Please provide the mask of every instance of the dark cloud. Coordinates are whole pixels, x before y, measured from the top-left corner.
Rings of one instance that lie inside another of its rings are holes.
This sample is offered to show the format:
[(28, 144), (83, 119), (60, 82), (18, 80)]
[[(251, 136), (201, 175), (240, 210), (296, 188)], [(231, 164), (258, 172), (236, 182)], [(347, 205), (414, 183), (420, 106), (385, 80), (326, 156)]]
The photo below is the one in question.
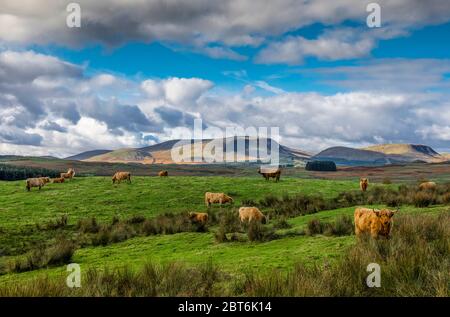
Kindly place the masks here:
[[(189, 127), (193, 127), (196, 117), (188, 113), (181, 111), (177, 109), (165, 106), (161, 106), (154, 110), (168, 126), (172, 127), (185, 126)], [(203, 123), (204, 128), (208, 127)]]
[(137, 106), (127, 105), (123, 105), (115, 101), (105, 101), (98, 99), (92, 99), (80, 106), (82, 115), (85, 116), (90, 117), (103, 122), (107, 124), (108, 128), (112, 130), (120, 128), (133, 132), (138, 132), (142, 131), (151, 132), (156, 132), (161, 131), (159, 125), (149, 119)]
[(42, 144), (43, 138), (41, 135), (33, 133), (27, 133), (19, 129), (9, 126), (0, 126), (0, 141), (6, 143), (21, 145), (31, 145), (38, 146)]
[(51, 131), (55, 131), (64, 133), (67, 132), (67, 128), (61, 126), (55, 122), (47, 121), (41, 125), (40, 126), (42, 129)]

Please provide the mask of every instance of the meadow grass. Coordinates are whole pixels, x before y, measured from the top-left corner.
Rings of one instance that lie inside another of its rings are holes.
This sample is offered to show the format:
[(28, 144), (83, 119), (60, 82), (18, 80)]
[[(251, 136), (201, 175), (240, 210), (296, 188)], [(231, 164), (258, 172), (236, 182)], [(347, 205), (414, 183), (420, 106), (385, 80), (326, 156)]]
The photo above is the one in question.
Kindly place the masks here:
[[(76, 239), (83, 230), (90, 230), (86, 220), (94, 217), (99, 224), (109, 224), (119, 221), (129, 224), (144, 222), (148, 218), (168, 213), (183, 213), (187, 211), (207, 211), (202, 197), (205, 191), (225, 192), (235, 198), (235, 206), (213, 207), (209, 212), (234, 211), (245, 201), (261, 201), (269, 195), (276, 197), (282, 197), (300, 195), (319, 195), (329, 200), (344, 192), (358, 190), (359, 182), (292, 178), (284, 178), (278, 183), (266, 181), (258, 177), (134, 177), (131, 184), (112, 185), (110, 178), (102, 177), (81, 177), (64, 184), (51, 184), (38, 191), (26, 192), (23, 181), (13, 182), (0, 182), (0, 196), (2, 200), (0, 207), (0, 267), (24, 253), (31, 248), (42, 245), (49, 247), (61, 236)], [(217, 243), (214, 234), (219, 225), (213, 224), (207, 232), (186, 232), (171, 234), (130, 237), (125, 241), (95, 246), (89, 244), (77, 249), (70, 260), (81, 265), (83, 272), (97, 270), (106, 271), (110, 268), (124, 267), (137, 272), (150, 261), (166, 267), (179, 262), (190, 267), (202, 266), (208, 259), (224, 274), (241, 282), (244, 272), (257, 272), (264, 274), (272, 272), (290, 272), (300, 262), (303, 268), (337, 263), (356, 243), (355, 236), (347, 233), (343, 236), (305, 235), (305, 230), (311, 221), (317, 220), (323, 223), (331, 223), (344, 216), (352, 218), (355, 207), (347, 207), (289, 218), (273, 219), (267, 227), (272, 227), (281, 219), (284, 223), (283, 228), (275, 228), (277, 236), (274, 240), (261, 242), (239, 242)], [(46, 278), (57, 280), (66, 276), (65, 266), (37, 267), (32, 271), (0, 275), (0, 287)], [(436, 205), (424, 208), (401, 206), (399, 215), (412, 215), (427, 214), (433, 217), (450, 210), (449, 206)], [(397, 188), (397, 184), (386, 184), (383, 188)], [(244, 287), (254, 287), (249, 279)], [(381, 208), (385, 205), (373, 205), (372, 208)], [(226, 287), (232, 287), (229, 279)]]

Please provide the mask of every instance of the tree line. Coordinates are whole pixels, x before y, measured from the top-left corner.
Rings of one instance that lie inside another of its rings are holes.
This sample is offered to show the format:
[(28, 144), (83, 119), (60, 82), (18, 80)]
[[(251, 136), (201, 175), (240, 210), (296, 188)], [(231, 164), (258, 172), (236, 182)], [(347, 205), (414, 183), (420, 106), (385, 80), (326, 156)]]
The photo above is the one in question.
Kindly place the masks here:
[(15, 180), (24, 180), (28, 178), (48, 176), (48, 177), (59, 177), (60, 172), (43, 168), (24, 167), (14, 166), (6, 164), (0, 164), (0, 180), (14, 181)]

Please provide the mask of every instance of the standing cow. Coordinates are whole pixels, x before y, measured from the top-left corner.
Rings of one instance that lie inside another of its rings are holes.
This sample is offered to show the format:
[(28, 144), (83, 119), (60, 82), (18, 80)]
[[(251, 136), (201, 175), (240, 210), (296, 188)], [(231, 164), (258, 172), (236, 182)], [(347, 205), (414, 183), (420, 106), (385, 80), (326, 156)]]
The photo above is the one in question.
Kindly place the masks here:
[(158, 174), (159, 177), (167, 177), (168, 175), (168, 171), (166, 170), (162, 170), (164, 171), (160, 171)]
[(256, 207), (240, 207), (239, 210), (239, 216), (241, 223), (246, 222), (257, 221), (263, 223), (261, 224), (266, 224), (267, 220), (265, 215)]
[(30, 178), (26, 180), (26, 187), (27, 191), (30, 191), (32, 187), (38, 187), (39, 189), (39, 190), (46, 184), (42, 178)]
[(75, 177), (75, 172), (73, 168), (69, 168), (67, 172), (68, 173), (62, 173), (60, 174), (60, 178), (68, 179), (70, 180)]
[(131, 173), (129, 172), (117, 172), (113, 175), (112, 179), (112, 183), (115, 184), (117, 181), (117, 183), (121, 183), (121, 181), (126, 180), (129, 182), (127, 183), (131, 183)]
[(280, 180), (281, 170), (280, 168), (263, 170), (262, 171), (261, 166), (258, 170), (258, 173), (262, 175), (266, 180), (269, 180), (270, 178), (274, 178), (277, 183)]
[(376, 238), (381, 237), (389, 238), (392, 226), (392, 218), (396, 212), (391, 210), (385, 209), (380, 210), (364, 208), (359, 207), (355, 209), (354, 217), (355, 227), (355, 234), (358, 236), (364, 233), (369, 233), (372, 238)]
[(212, 204), (216, 203), (221, 205), (227, 203), (233, 203), (233, 199), (229, 196), (223, 193), (218, 193), (206, 192), (205, 195), (205, 203), (208, 208), (211, 204)]
[(367, 178), (360, 178), (360, 188), (362, 192), (366, 192), (368, 188), (369, 183), (369, 179)]
[(429, 182), (424, 182), (419, 185), (419, 189), (422, 190), (435, 190), (437, 188), (437, 184), (434, 182), (433, 182), (427, 181)]

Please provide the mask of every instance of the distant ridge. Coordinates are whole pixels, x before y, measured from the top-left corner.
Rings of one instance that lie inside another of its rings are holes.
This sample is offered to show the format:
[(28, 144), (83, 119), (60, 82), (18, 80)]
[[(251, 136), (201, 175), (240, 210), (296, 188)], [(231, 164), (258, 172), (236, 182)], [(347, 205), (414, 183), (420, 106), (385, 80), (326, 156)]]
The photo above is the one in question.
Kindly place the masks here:
[(101, 155), (107, 153), (112, 152), (112, 150), (90, 150), (92, 151), (88, 151), (80, 153), (76, 155), (71, 156), (64, 158), (67, 160), (78, 160), (80, 161), (85, 160), (94, 156)]
[(426, 145), (408, 144), (381, 144), (367, 147), (364, 149), (378, 152), (383, 153), (387, 155), (398, 155), (415, 160), (429, 162), (440, 161), (444, 158), (440, 154), (430, 147)]
[(440, 154), (430, 147), (425, 145), (405, 144), (380, 144), (358, 149), (346, 147), (331, 147), (313, 156), (313, 159), (320, 160), (332, 160), (337, 164), (354, 166), (359, 165), (363, 166), (376, 165), (384, 165), (389, 164), (418, 162), (427, 163), (431, 163), (442, 162), (446, 160), (446, 157)]
[[(92, 162), (111, 162), (153, 164), (174, 164), (171, 155), (172, 148), (175, 146), (180, 146), (188, 144), (194, 141), (189, 139), (179, 139), (177, 140), (171, 140), (145, 147), (139, 148), (125, 148), (114, 150), (97, 150), (84, 152), (67, 158), (68, 159)], [(247, 137), (233, 137), (224, 139), (224, 153), (226, 148), (234, 148), (237, 163), (248, 161), (250, 153), (255, 152), (255, 149), (250, 146), (265, 141), (267, 145), (267, 152), (270, 153), (271, 143), (276, 142), (271, 139), (251, 139)], [(286, 165), (293, 165), (295, 161), (303, 161), (309, 158), (310, 154), (304, 151), (279, 145), (280, 163)], [(237, 148), (236, 144), (239, 139), (244, 141), (245, 147), (245, 156), (237, 155)], [(195, 158), (191, 164), (204, 164), (201, 158)], [(206, 143), (212, 141), (212, 139), (202, 139), (203, 148)]]

